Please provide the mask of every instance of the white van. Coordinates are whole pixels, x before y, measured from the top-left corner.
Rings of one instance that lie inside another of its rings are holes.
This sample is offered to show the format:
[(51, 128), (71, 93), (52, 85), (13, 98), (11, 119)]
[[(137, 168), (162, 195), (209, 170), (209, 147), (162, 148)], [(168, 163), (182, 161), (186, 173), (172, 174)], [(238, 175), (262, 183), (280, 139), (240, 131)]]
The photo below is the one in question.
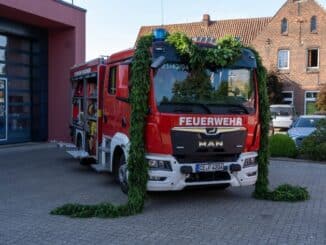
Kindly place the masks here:
[(276, 104), (270, 106), (270, 110), (272, 118), (272, 124), (273, 128), (288, 129), (289, 129), (296, 118), (296, 114), (295, 109), (293, 106), (294, 105), (282, 104)]

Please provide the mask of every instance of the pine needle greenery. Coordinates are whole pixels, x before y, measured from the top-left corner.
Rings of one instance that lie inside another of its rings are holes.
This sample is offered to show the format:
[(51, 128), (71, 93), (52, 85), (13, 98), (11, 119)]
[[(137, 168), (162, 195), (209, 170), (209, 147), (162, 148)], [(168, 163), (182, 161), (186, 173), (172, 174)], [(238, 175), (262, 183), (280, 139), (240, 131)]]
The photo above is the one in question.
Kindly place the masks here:
[[(129, 151), (128, 164), (129, 178), (128, 202), (123, 205), (115, 205), (108, 203), (103, 203), (95, 205), (66, 204), (51, 211), (51, 214), (82, 218), (90, 217), (113, 218), (132, 215), (143, 212), (148, 176), (148, 166), (145, 160), (145, 149), (144, 134), (146, 119), (146, 114), (148, 110), (148, 97), (150, 82), (149, 72), (151, 61), (150, 47), (152, 44), (152, 36), (144, 36), (138, 41), (132, 66), (132, 86), (130, 98), (132, 111), (131, 115), (130, 140), (131, 142)], [(259, 106), (261, 133), (261, 144), (258, 156), (258, 178), (253, 196), (259, 199), (265, 199), (277, 201), (299, 201), (309, 199), (309, 194), (305, 188), (287, 185), (283, 185), (277, 188), (273, 191), (269, 191), (268, 170), (268, 159), (269, 155), (268, 148), (269, 108), (266, 81), (267, 77), (266, 69), (263, 67), (260, 56), (254, 49), (250, 48), (256, 56), (257, 64), (258, 87), (260, 102)], [(192, 40), (182, 33), (175, 33), (168, 36), (167, 41), (170, 45), (174, 46), (183, 61), (188, 61), (190, 69), (199, 74), (207, 67), (225, 67), (234, 63), (241, 54), (243, 47), (241, 43), (231, 36), (227, 36), (219, 40), (214, 47), (199, 47), (192, 42)]]

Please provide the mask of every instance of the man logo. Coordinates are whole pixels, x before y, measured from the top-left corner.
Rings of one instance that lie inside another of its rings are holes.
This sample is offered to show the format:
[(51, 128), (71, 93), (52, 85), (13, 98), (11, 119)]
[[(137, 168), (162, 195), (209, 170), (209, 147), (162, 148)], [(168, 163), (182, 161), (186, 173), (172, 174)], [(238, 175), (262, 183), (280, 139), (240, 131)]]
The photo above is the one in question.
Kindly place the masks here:
[(224, 145), (223, 141), (199, 141), (198, 146), (200, 148), (222, 148)]
[(216, 128), (206, 128), (206, 134), (209, 135), (214, 135), (218, 134), (218, 129)]

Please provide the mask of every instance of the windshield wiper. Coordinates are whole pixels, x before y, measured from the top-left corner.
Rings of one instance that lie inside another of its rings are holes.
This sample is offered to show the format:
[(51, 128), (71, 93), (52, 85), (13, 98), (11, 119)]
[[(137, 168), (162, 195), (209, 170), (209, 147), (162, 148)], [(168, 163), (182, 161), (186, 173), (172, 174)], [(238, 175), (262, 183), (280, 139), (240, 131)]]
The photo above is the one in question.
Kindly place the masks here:
[[(164, 105), (164, 104), (168, 105), (185, 106), (199, 106), (205, 110), (208, 114), (213, 114), (208, 106), (208, 105), (202, 103), (186, 102), (161, 102), (160, 105)], [(173, 111), (176, 112), (185, 112), (185, 113), (189, 112), (189, 113), (194, 111), (185, 109), (177, 108)]]

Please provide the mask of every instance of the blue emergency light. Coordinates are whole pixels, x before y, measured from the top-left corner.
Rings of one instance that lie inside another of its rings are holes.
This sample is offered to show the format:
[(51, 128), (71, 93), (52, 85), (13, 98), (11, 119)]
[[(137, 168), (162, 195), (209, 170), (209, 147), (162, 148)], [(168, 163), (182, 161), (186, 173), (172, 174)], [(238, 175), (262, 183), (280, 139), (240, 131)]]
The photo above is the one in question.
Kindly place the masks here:
[(168, 34), (166, 30), (162, 28), (158, 28), (154, 30), (153, 31), (154, 41), (164, 41), (166, 39), (167, 35)]

